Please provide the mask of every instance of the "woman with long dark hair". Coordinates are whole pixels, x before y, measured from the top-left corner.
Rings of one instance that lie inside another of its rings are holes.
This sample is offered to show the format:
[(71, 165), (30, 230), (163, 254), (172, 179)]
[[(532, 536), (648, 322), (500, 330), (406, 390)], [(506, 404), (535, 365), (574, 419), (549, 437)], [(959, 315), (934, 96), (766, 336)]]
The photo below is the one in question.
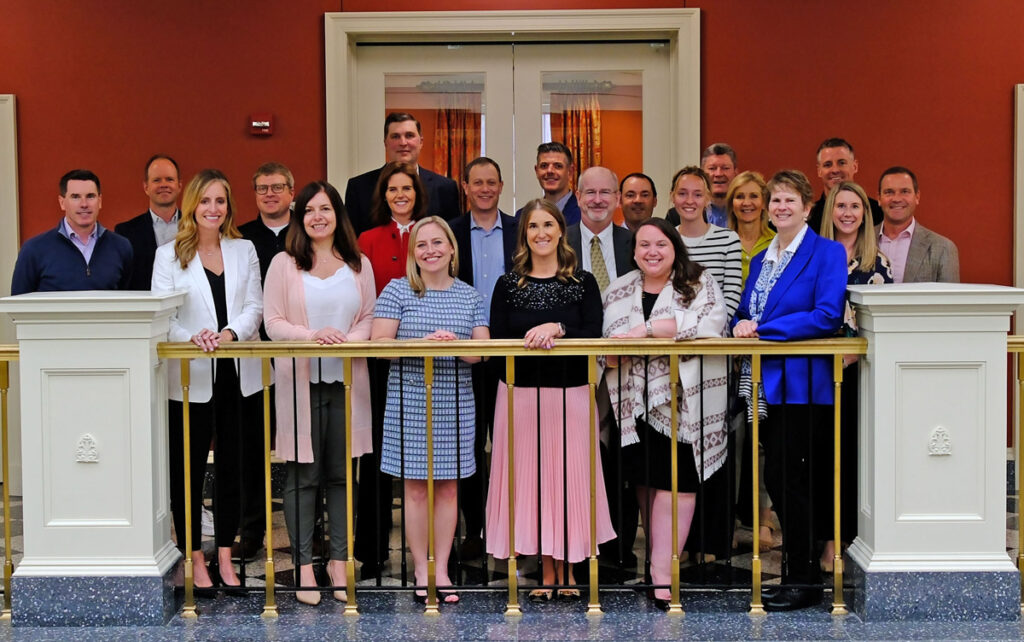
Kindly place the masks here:
[[(346, 585), (347, 536), (346, 483), (346, 457), (363, 455), (371, 449), (368, 375), (365, 359), (352, 360), (352, 453), (346, 453), (344, 376), (341, 358), (277, 359), (275, 395), (277, 423), (275, 451), (286, 463), (283, 505), (286, 524), (299, 571), (298, 586), (311, 588), (317, 585), (311, 561), (317, 490), (324, 484), (328, 515), (330, 550), (326, 571), (333, 587)], [(315, 341), (325, 346), (369, 338), (375, 301), (373, 272), (368, 258), (360, 252), (339, 193), (329, 182), (312, 182), (298, 192), (286, 237), (285, 250), (274, 258), (266, 274), (266, 330), (272, 340)], [(302, 588), (295, 593), (299, 602), (315, 605), (320, 602), (321, 592)], [(347, 602), (345, 590), (335, 589), (334, 598)]]
[[(675, 444), (671, 440), (671, 389), (669, 385), (668, 356), (610, 358), (605, 376), (613, 411), (619, 422), (625, 474), (636, 487), (643, 523), (650, 545), (649, 556), (652, 582), (657, 585), (669, 584), (672, 552), (671, 450), (677, 450), (678, 532), (675, 553), (681, 553), (691, 526), (699, 485), (724, 465), (727, 455), (725, 435), (726, 358), (680, 359), (677, 405), (679, 417)], [(728, 314), (723, 296), (713, 276), (704, 267), (688, 258), (685, 246), (671, 224), (660, 218), (651, 218), (639, 225), (633, 238), (634, 262), (640, 267), (616, 279), (604, 292), (604, 336), (614, 338), (673, 338), (679, 340), (724, 336)], [(659, 608), (668, 608), (669, 589), (658, 588), (652, 593)]]

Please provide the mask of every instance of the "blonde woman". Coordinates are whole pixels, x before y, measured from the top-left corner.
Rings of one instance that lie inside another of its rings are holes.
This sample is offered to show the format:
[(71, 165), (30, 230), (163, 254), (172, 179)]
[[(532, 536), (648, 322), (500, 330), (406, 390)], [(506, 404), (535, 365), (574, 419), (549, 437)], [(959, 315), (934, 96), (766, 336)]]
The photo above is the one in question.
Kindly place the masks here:
[[(846, 248), (848, 285), (858, 285), (894, 283), (890, 261), (878, 248), (878, 237), (871, 213), (870, 200), (861, 186), (852, 181), (843, 181), (832, 189), (826, 199), (821, 230), (821, 237), (838, 241)], [(841, 392), (841, 424), (842, 444), (841, 478), (842, 541), (849, 542), (856, 537), (857, 517), (858, 405), (859, 368), (857, 355), (844, 355), (845, 372)], [(844, 324), (841, 332), (845, 337), (857, 336), (857, 325), (852, 307), (847, 299), (845, 307)], [(821, 568), (830, 573), (833, 569), (835, 547), (829, 538), (821, 557)]]
[[(240, 340), (257, 340), (263, 307), (258, 258), (252, 242), (241, 238), (233, 220), (235, 208), (228, 179), (217, 169), (202, 170), (189, 183), (184, 192), (179, 230), (174, 241), (156, 249), (152, 279), (153, 292), (186, 291), (184, 302), (169, 318), (169, 341), (191, 341), (205, 351), (214, 351), (220, 344)], [(231, 563), (231, 546), (238, 532), (241, 504), (243, 439), (257, 439), (255, 432), (247, 438), (245, 432), (262, 430), (260, 392), (262, 383), (259, 360), (198, 359), (191, 363), (190, 403), (191, 539), (195, 586), (202, 589), (218, 585), (237, 586), (241, 583)], [(167, 377), (170, 397), (169, 443), (172, 509), (179, 547), (185, 546), (182, 397), (179, 360), (170, 360)], [(200, 513), (205, 466), (212, 441), (215, 454), (215, 535), (217, 554), (208, 573), (201, 547)]]
[[(471, 286), (458, 279), (458, 253), (454, 237), (446, 222), (435, 215), (416, 222), (410, 231), (405, 277), (392, 280), (380, 293), (374, 315), (372, 335), (373, 340), (420, 339), (443, 341), (490, 338), (482, 296)], [(447, 358), (435, 358), (432, 385), (432, 411), (435, 553), (438, 586), (451, 586), (447, 566), (458, 516), (457, 482), (474, 473), (475, 407), (470, 364), (480, 358)], [(417, 586), (426, 586), (428, 562), (426, 402), (427, 397), (423, 358), (409, 358), (393, 363), (388, 381), (381, 460), (381, 471), (404, 480), (406, 515), (406, 536), (413, 556)], [(459, 601), (458, 594), (445, 590), (443, 602), (450, 605)], [(415, 601), (425, 602), (426, 592), (417, 588)]]
[(768, 191), (764, 178), (760, 173), (752, 171), (743, 171), (732, 180), (727, 191), (726, 203), (728, 227), (738, 234), (742, 249), (741, 255), (742, 283), (745, 287), (751, 258), (766, 249), (776, 234), (769, 225), (767, 205), (768, 201)]

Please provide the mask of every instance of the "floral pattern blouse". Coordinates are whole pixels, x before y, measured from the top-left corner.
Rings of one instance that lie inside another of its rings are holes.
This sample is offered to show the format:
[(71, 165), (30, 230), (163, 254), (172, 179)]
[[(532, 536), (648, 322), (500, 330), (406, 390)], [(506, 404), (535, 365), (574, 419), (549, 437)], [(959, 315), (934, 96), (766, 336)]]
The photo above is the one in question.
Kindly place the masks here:
[[(886, 256), (879, 251), (872, 269), (862, 269), (860, 262), (860, 257), (854, 257), (848, 264), (848, 285), (862, 285), (890, 283), (894, 282), (890, 261)], [(845, 309), (844, 324), (841, 331), (843, 336), (850, 337), (856, 337), (858, 333), (855, 316), (847, 294), (847, 299)]]

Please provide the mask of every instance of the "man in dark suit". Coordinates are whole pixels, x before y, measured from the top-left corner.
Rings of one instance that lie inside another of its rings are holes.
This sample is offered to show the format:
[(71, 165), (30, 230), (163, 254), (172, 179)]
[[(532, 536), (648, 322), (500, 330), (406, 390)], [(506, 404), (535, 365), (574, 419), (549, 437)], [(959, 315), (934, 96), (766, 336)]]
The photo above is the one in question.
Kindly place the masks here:
[(568, 243), (576, 253), (582, 268), (594, 274), (602, 291), (618, 277), (633, 269), (633, 262), (629, 247), (631, 234), (626, 228), (613, 225), (613, 215), (620, 202), (618, 180), (613, 171), (597, 165), (581, 173), (577, 194), (581, 215), (581, 222), (568, 227), (566, 234)]
[(149, 210), (127, 221), (117, 224), (114, 231), (128, 239), (133, 248), (133, 274), (128, 286), (130, 290), (150, 290), (152, 270), (156, 248), (175, 239), (181, 212), (177, 206), (177, 200), (182, 190), (177, 162), (169, 156), (158, 154), (151, 157), (145, 165), (143, 189), (149, 199)]
[[(635, 268), (630, 249), (631, 232), (627, 229), (613, 224), (613, 215), (620, 202), (619, 182), (615, 173), (604, 167), (596, 166), (587, 169), (580, 176), (577, 196), (581, 213), (581, 222), (566, 229), (567, 241), (577, 255), (580, 267), (594, 274), (603, 292), (615, 279)], [(601, 557), (613, 563), (635, 568), (636, 558), (632, 551), (637, 529), (639, 509), (636, 499), (636, 489), (618, 477), (621, 440), (609, 399), (606, 385), (602, 380), (597, 391), (597, 398), (601, 429), (601, 454), (608, 500), (617, 538), (600, 545)]]
[[(386, 162), (399, 161), (416, 165), (421, 180), (428, 195), (427, 214), (440, 216), (449, 221), (460, 214), (462, 209), (457, 185), (454, 181), (418, 165), (418, 160), (423, 144), (421, 125), (412, 115), (402, 112), (394, 112), (387, 115), (384, 128), (384, 139)], [(382, 168), (378, 168), (352, 178), (348, 182), (345, 194), (346, 209), (357, 236), (371, 227), (373, 193)]]
[(885, 217), (879, 232), (879, 250), (890, 260), (895, 282), (949, 282), (956, 283), (960, 281), (958, 251), (956, 245), (949, 239), (926, 228), (915, 220), (915, 212), (920, 200), (918, 181), (915, 174), (909, 168), (896, 166), (883, 171), (879, 183), (879, 197)]
[[(823, 190), (822, 194), (812, 207), (808, 220), (808, 225), (816, 234), (820, 234), (825, 200), (832, 188), (844, 181), (853, 181), (858, 169), (858, 165), (852, 145), (842, 138), (828, 138), (819, 145), (816, 160), (817, 173), (823, 184)], [(883, 212), (878, 201), (869, 197), (873, 222), (877, 229), (881, 224), (883, 219)]]
[[(463, 190), (469, 200), (469, 212), (452, 220), (450, 225), (458, 246), (459, 278), (477, 289), (484, 298), (485, 308), (489, 312), (491, 299), (496, 281), (504, 273), (510, 271), (517, 240), (517, 224), (514, 218), (499, 211), (498, 205), (503, 185), (499, 166), (490, 158), (480, 157), (467, 164)], [(482, 533), (485, 523), (485, 504), (487, 492), (488, 470), (481, 465), (474, 475), (460, 481), (460, 502), (466, 525), (466, 534), (461, 553), (462, 559), (475, 559), (483, 553)], [(485, 462), (485, 444), (492, 427), (498, 379), (497, 364), (500, 360), (473, 365), (474, 395), (477, 414), (475, 451), (477, 462)]]
[[(261, 272), (261, 285), (265, 282), (267, 270), (274, 256), (283, 250), (294, 196), (294, 178), (288, 167), (278, 162), (267, 162), (258, 167), (252, 178), (258, 217), (238, 227), (242, 236), (254, 244)], [(243, 476), (245, 488), (240, 527), (241, 540), (232, 545), (232, 556), (247, 562), (255, 561), (263, 543), (265, 531), (265, 507), (262, 489), (264, 470), (263, 418), (261, 413), (258, 429), (251, 432), (243, 445), (244, 450), (243, 461), (244, 465)], [(276, 430), (275, 396), (272, 392), (270, 416), (272, 441)], [(259, 330), (262, 341), (270, 341), (262, 321)]]
[[(570, 186), (571, 179), (576, 170), (571, 152), (567, 146), (559, 142), (550, 142), (539, 145), (537, 151), (537, 159), (534, 169), (543, 194), (542, 198), (556, 205), (566, 219), (567, 227), (580, 222), (580, 210), (577, 198)], [(521, 213), (522, 208), (515, 213), (517, 220)]]

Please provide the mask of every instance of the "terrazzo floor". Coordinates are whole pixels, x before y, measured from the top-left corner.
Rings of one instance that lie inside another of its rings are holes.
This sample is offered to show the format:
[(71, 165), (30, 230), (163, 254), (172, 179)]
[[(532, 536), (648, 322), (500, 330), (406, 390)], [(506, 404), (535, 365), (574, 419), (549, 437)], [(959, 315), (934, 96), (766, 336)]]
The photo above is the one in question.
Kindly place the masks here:
[[(737, 553), (731, 560), (702, 565), (682, 564), (680, 574), (685, 585), (715, 585), (715, 589), (684, 589), (682, 599), (685, 616), (670, 616), (654, 608), (642, 592), (627, 588), (601, 589), (602, 616), (587, 616), (585, 600), (532, 604), (525, 599), (536, 572), (530, 558), (520, 559), (522, 616), (505, 617), (507, 576), (504, 561), (488, 565), (486, 586), (480, 561), (466, 563), (464, 581), (475, 586), (462, 589), (458, 605), (441, 605), (440, 616), (424, 616), (422, 606), (413, 602), (408, 586), (401, 588), (401, 538), (397, 527), (392, 533), (392, 555), (381, 579), (368, 578), (358, 581), (359, 616), (345, 616), (342, 605), (326, 593), (319, 607), (298, 604), (288, 589), (293, 586), (290, 557), (280, 504), (276, 502), (273, 537), (279, 617), (265, 619), (260, 616), (264, 602), (264, 560), (246, 566), (246, 583), (254, 592), (237, 598), (223, 594), (198, 600), (199, 618), (190, 620), (177, 615), (164, 627), (45, 628), (12, 626), (0, 621), (0, 642), (11, 640), (566, 640), (571, 639), (626, 640), (1024, 640), (1024, 623), (1014, 622), (863, 622), (854, 614), (836, 617), (829, 614), (830, 591), (821, 606), (795, 612), (748, 616), (750, 572), (750, 532), (740, 530)], [(1011, 463), (1008, 467), (1007, 553), (1015, 559), (1018, 539), (1015, 490)], [(601, 583), (628, 585), (643, 581), (635, 570), (602, 565)], [(21, 550), (21, 498), (12, 498), (12, 547), (16, 566)], [(764, 581), (776, 582), (781, 551), (777, 548), (762, 555)], [(641, 530), (634, 550), (642, 556), (644, 542)], [(396, 501), (395, 524), (400, 519)], [(212, 551), (211, 540), (203, 544)]]

